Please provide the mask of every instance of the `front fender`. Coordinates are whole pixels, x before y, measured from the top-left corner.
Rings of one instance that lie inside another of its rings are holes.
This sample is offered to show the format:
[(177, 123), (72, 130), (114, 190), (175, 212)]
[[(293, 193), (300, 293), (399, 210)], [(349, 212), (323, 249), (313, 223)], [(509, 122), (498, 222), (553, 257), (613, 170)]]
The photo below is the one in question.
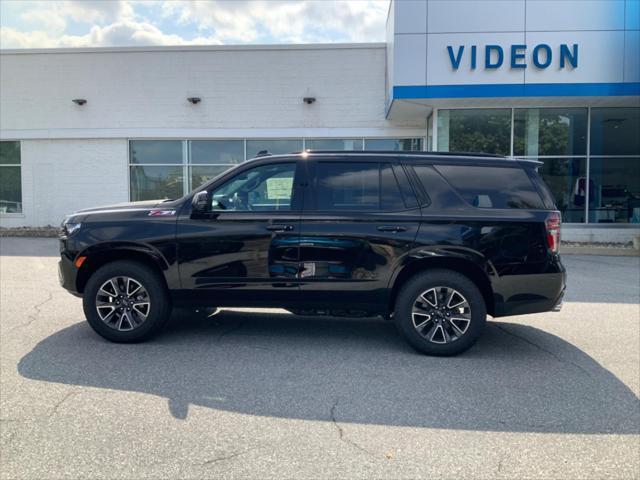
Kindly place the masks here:
[(170, 268), (170, 264), (166, 257), (159, 250), (153, 246), (148, 244), (128, 241), (109, 241), (92, 245), (79, 252), (77, 256), (85, 256), (89, 259), (98, 255), (111, 254), (130, 251), (149, 256), (161, 270), (165, 271)]

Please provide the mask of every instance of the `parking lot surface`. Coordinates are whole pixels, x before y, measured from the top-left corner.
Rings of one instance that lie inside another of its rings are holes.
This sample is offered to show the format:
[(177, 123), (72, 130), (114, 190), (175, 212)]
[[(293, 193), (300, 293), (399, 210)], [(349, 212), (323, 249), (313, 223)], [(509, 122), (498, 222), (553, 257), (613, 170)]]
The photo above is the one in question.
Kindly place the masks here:
[(565, 256), (570, 285), (562, 312), (506, 318), (489, 322), (480, 342), (463, 356), (449, 358), (427, 357), (413, 352), (397, 334), (392, 324), (375, 318), (354, 320), (316, 317), (296, 317), (281, 310), (224, 310), (210, 317), (177, 311), (166, 331), (152, 342), (134, 345), (111, 344), (96, 336), (84, 320), (80, 300), (60, 289), (57, 278), (57, 241), (50, 239), (1, 238), (0, 245), (0, 477), (4, 478), (525, 478), (640, 478), (640, 258)]

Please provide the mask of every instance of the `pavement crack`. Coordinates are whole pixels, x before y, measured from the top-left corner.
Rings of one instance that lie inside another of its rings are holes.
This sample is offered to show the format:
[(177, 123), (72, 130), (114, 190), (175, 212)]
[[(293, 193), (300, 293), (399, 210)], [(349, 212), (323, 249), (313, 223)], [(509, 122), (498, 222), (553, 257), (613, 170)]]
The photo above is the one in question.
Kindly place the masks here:
[(496, 475), (501, 475), (502, 473), (504, 457), (504, 455), (501, 455), (498, 462), (497, 466)]
[(50, 291), (46, 293), (48, 293), (48, 297), (44, 300), (37, 304), (31, 307), (34, 312), (26, 316), (29, 320), (21, 324), (15, 326), (8, 331), (8, 334), (18, 329), (27, 327), (37, 320), (42, 312), (41, 310), (44, 305), (49, 302), (53, 299), (53, 295)]
[(262, 447), (257, 447), (227, 455), (212, 458), (203, 462), (195, 464), (198, 466), (208, 466), (220, 462), (233, 459), (251, 452), (257, 450)]
[(376, 457), (375, 453), (372, 452), (366, 449), (347, 437), (344, 429), (338, 422), (336, 418), (336, 409), (340, 399), (336, 399), (331, 408), (330, 413), (330, 417), (332, 422), (336, 428), (339, 434), (339, 438), (342, 442), (346, 443), (371, 456)]
[(570, 360), (565, 359), (559, 356), (555, 353), (547, 349), (527, 338), (512, 332), (505, 328), (493, 323), (496, 328), (506, 334), (516, 338), (553, 357), (557, 361), (561, 363), (572, 365), (582, 372), (584, 374), (591, 379), (593, 378), (590, 372), (580, 365)]
[(69, 392), (59, 401), (52, 407), (50, 413), (49, 411), (48, 417), (50, 418), (57, 414), (58, 410), (67, 400), (73, 396), (77, 395), (81, 392)]

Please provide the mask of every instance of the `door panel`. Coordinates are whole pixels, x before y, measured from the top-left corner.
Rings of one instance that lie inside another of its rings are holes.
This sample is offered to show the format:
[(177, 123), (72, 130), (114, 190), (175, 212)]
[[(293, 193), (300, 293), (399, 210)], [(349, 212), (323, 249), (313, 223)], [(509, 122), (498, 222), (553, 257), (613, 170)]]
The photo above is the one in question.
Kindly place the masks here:
[[(304, 300), (322, 306), (328, 303), (335, 307), (376, 308), (387, 303), (387, 286), (392, 273), (412, 246), (417, 234), (420, 220), (420, 211), (414, 198), (403, 199), (398, 183), (398, 175), (404, 175), (399, 180), (407, 181), (403, 170), (392, 168), (391, 164), (374, 161), (325, 162), (318, 161), (309, 163), (310, 175), (314, 180), (305, 198), (305, 208), (302, 214), (300, 228), (300, 249), (301, 293)], [(385, 209), (394, 209), (398, 211), (380, 211)]]
[[(405, 255), (410, 250), (418, 231), (420, 210), (401, 214), (383, 215), (384, 214), (341, 217), (331, 214), (302, 214), (300, 231), (301, 290), (306, 301), (314, 301), (320, 304), (329, 302), (339, 304), (352, 304), (362, 309), (371, 304), (384, 304), (386, 300), (388, 280)], [(383, 227), (395, 227), (390, 230)]]
[(210, 189), (211, 212), (202, 218), (192, 218), (190, 210), (180, 216), (178, 224), (178, 252), (182, 290), (182, 298), (218, 306), (229, 305), (251, 305), (272, 304), (298, 291), (299, 270), (299, 251), (298, 247), (301, 197), (298, 184), (301, 178), (296, 170), (295, 180), (289, 175), (280, 174), (266, 178), (274, 164), (267, 164), (255, 175), (250, 169)]

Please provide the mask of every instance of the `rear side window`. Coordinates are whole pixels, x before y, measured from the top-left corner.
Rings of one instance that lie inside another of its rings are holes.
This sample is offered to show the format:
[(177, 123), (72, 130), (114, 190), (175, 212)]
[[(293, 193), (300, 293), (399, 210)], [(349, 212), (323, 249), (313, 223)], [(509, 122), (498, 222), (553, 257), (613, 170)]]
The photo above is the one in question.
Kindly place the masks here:
[(556, 201), (552, 193), (547, 185), (538, 173), (537, 170), (531, 169), (529, 172), (530, 176), (537, 187), (542, 197), (545, 207), (549, 209), (557, 209), (556, 205)]
[(524, 170), (519, 168), (449, 165), (437, 165), (436, 168), (461, 196), (465, 201), (474, 206), (480, 208), (507, 209), (544, 209), (541, 197)]
[(341, 210), (346, 211), (394, 211), (406, 209), (393, 168), (390, 163), (366, 162), (318, 162), (316, 169), (316, 177), (315, 200), (316, 210), (327, 211)]

